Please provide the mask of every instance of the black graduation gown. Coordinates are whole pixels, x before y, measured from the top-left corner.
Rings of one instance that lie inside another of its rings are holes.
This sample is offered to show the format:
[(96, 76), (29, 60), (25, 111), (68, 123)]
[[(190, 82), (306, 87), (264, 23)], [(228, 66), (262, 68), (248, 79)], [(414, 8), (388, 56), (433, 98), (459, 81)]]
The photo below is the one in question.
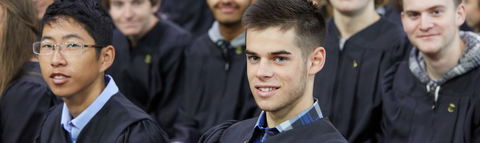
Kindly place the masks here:
[(36, 134), (42, 122), (44, 116), (52, 106), (63, 103), (62, 99), (54, 95), (47, 84), (42, 77), (40, 67), (38, 62), (28, 62), (23, 65), (22, 73), (13, 80), (5, 89), (0, 100), (0, 142), (11, 143), (26, 143), (33, 142)]
[[(268, 138), (264, 143), (348, 143), (342, 135), (338, 131), (330, 122), (327, 118), (323, 118), (316, 121), (306, 125), (289, 130)], [(243, 121), (239, 122), (233, 121), (227, 121), (210, 129), (203, 135), (199, 141), (199, 143), (245, 143), (243, 142), (253, 143), (255, 137), (252, 138), (254, 132), (254, 128), (258, 119), (259, 118), (253, 118)]]
[[(142, 110), (133, 104), (120, 93), (115, 93), (86, 125), (79, 134), (76, 142), (79, 143), (168, 143), (168, 138), (166, 134), (151, 117)], [(66, 143), (71, 141), (70, 137), (67, 131), (62, 127), (61, 122), (63, 104), (53, 107), (44, 119), (42, 126), (37, 135), (35, 141), (37, 143)]]
[(460, 76), (451, 79), (442, 85), (439, 94), (435, 109), (432, 109), (433, 101), (428, 94), (426, 85), (421, 83), (411, 72), (407, 61), (395, 65), (386, 73), (383, 84), (383, 97), (384, 117), (382, 123), (382, 128), (384, 135), (384, 139), (380, 142), (395, 143), (480, 143), (480, 88), (477, 87), (480, 85), (480, 70), (478, 67)]
[(250, 90), (246, 72), (246, 57), (244, 53), (245, 47), (242, 47), (238, 54), (235, 48), (229, 50), (232, 59), (230, 63), (230, 67), (228, 71), (225, 70), (225, 64), (226, 60), (223, 58), (221, 49), (211, 41), (208, 34), (204, 34), (195, 40), (191, 47), (186, 52), (186, 72), (185, 76), (186, 78), (185, 93), (182, 105), (180, 109), (178, 118), (175, 124), (175, 138), (171, 141), (196, 142), (201, 135), (210, 128), (227, 120), (242, 120), (254, 117), (259, 115), (260, 111), (256, 103)]
[(136, 47), (130, 47), (128, 39), (118, 30), (114, 31), (113, 45), (116, 51), (115, 60), (113, 64), (107, 71), (115, 80), (122, 94), (123, 92), (129, 100), (152, 116), (169, 135), (173, 135), (173, 124), (177, 115), (177, 107), (181, 97), (177, 95), (175, 89), (179, 87), (180, 66), (183, 60), (183, 52), (185, 47), (189, 46), (192, 38), (189, 33), (173, 23), (162, 19), (139, 41)]
[(313, 94), (318, 100), (320, 106), (325, 117), (328, 117), (335, 126), (349, 142), (375, 142), (375, 135), (380, 133), (381, 107), (381, 78), (386, 70), (397, 61), (406, 59), (407, 51), (411, 48), (406, 48), (405, 39), (407, 38), (400, 27), (386, 19), (380, 17), (380, 20), (354, 35), (347, 40), (344, 45), (343, 52), (339, 48), (339, 33), (333, 19), (327, 20), (327, 37), (325, 47), (327, 55), (325, 64), (322, 70), (316, 74)]
[(166, 15), (166, 18), (176, 23), (189, 31), (196, 36), (198, 36), (202, 34), (207, 33), (211, 26), (215, 20), (213, 15), (206, 1), (204, 0), (161, 0), (160, 11), (161, 15)]

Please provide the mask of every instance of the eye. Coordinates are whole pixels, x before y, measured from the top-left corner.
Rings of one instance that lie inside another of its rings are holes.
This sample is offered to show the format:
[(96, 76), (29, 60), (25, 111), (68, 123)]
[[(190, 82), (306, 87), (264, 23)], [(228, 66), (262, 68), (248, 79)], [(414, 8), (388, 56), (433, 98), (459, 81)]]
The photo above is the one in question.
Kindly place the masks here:
[(116, 1), (117, 2), (113, 2), (112, 5), (115, 7), (122, 7), (123, 5), (123, 3)]
[(141, 5), (143, 2), (144, 1), (134, 1), (133, 5)]
[(45, 48), (50, 48), (54, 47), (50, 44), (42, 44), (42, 46), (40, 47)]
[(440, 10), (437, 10), (433, 11), (434, 16), (435, 15), (437, 15), (441, 14), (441, 11)]
[(253, 62), (259, 61), (261, 59), (259, 57), (253, 56), (249, 56), (248, 59)]
[(419, 16), (419, 13), (410, 13), (407, 15), (411, 18), (415, 18)]
[(285, 62), (287, 59), (283, 57), (277, 57), (276, 56), (275, 61), (280, 62)]
[(81, 46), (79, 44), (75, 44), (71, 43), (72, 44), (67, 44), (67, 48), (77, 48)]

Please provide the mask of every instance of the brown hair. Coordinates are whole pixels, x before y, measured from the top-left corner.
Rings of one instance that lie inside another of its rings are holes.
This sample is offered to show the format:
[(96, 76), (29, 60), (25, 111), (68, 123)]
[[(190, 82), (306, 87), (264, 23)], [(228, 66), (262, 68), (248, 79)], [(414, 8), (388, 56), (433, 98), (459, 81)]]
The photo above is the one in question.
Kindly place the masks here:
[(326, 25), (320, 9), (309, 0), (259, 0), (247, 9), (242, 18), (242, 22), (247, 32), (251, 30), (258, 31), (264, 30), (268, 28), (277, 27), (282, 31), (286, 31), (292, 29), (295, 31), (294, 43), (301, 49), (303, 57), (306, 57), (316, 48), (324, 45), (326, 37)]
[(3, 30), (3, 35), (1, 40), (0, 49), (0, 95), (8, 84), (20, 73), (23, 65), (27, 62), (31, 60), (31, 58), (35, 56), (33, 52), (31, 46), (36, 40), (36, 36), (39, 32), (38, 28), (39, 26), (37, 15), (35, 11), (35, 6), (31, 0), (0, 0), (0, 4), (4, 9), (4, 20), (2, 21), (4, 25)]
[[(102, 2), (103, 6), (107, 8), (108, 9), (110, 9), (110, 0), (102, 0)], [(152, 6), (152, 7), (156, 5), (156, 4), (160, 2), (160, 0), (149, 0)]]

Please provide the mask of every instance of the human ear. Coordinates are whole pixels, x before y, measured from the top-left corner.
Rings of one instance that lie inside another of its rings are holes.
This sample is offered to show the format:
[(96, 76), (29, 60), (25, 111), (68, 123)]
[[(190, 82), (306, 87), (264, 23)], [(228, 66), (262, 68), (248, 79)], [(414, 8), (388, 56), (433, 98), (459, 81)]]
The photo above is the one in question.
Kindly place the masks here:
[(111, 45), (108, 46), (103, 48), (101, 54), (99, 58), (101, 66), (99, 72), (104, 72), (113, 64), (115, 56), (115, 50), (113, 46)]
[(316, 47), (313, 52), (309, 57), (309, 58), (311, 62), (310, 67), (308, 73), (310, 75), (314, 75), (322, 69), (325, 63), (326, 53), (325, 49), (322, 47)]

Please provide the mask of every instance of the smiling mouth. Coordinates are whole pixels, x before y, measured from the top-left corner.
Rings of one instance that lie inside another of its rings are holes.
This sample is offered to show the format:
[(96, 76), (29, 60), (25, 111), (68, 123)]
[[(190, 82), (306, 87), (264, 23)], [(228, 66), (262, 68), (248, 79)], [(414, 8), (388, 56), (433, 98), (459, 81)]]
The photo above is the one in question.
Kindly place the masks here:
[(278, 89), (280, 88), (256, 88), (263, 92), (266, 92)]

